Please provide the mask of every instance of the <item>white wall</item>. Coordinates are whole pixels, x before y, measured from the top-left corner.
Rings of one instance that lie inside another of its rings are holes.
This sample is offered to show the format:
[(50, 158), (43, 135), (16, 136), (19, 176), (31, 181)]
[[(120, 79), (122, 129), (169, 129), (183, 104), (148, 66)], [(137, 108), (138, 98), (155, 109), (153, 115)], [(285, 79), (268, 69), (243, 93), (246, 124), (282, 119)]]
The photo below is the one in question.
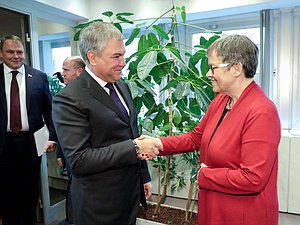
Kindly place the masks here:
[(88, 18), (88, 8), (90, 7), (89, 2), (89, 0), (34, 0), (34, 1), (45, 4), (46, 5), (62, 10), (75, 15)]
[(300, 168), (300, 153), (299, 149), (300, 143), (300, 136), (285, 135), (285, 133), (282, 137), (279, 149), (279, 166), (278, 183), (277, 181), (278, 187), (279, 206), (280, 211), (285, 212), (300, 214), (300, 178), (299, 174)]
[[(188, 17), (193, 17), (202, 18), (215, 16), (222, 9), (222, 15), (227, 13), (234, 14), (240, 13), (247, 12), (259, 11), (261, 9), (274, 8), (287, 7), (292, 6), (299, 5), (299, 0), (271, 0), (242, 0), (244, 1), (236, 0), (228, 0), (224, 1), (220, 0), (211, 0), (207, 1), (201, 0), (174, 0), (175, 6), (186, 6), (186, 12), (189, 13)], [(121, 0), (89, 0), (89, 12), (88, 14), (90, 19), (102, 18), (101, 13), (105, 11), (112, 11), (116, 13), (121, 12), (130, 12), (134, 13), (134, 17), (131, 18), (135, 20), (156, 18), (166, 11), (172, 7), (172, 0)]]

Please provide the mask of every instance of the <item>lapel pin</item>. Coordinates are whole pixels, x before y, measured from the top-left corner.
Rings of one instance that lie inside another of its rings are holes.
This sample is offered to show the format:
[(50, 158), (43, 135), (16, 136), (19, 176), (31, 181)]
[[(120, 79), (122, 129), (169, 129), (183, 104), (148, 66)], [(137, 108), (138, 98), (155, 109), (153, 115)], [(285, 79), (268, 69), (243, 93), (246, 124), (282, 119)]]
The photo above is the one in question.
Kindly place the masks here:
[(33, 76), (31, 74), (27, 74), (29, 75), (27, 76), (31, 78)]

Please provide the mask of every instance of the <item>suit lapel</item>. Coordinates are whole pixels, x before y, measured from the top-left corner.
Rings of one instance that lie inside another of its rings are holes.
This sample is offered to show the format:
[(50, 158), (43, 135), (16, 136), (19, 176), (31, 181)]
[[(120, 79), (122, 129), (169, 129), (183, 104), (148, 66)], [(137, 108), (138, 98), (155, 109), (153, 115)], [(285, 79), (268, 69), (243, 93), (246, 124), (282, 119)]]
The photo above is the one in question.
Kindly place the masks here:
[(27, 109), (31, 108), (29, 107), (31, 95), (33, 87), (33, 75), (31, 73), (31, 69), (25, 65), (24, 64), (25, 68), (25, 76), (26, 92), (26, 101)]
[[(115, 103), (107, 93), (91, 76), (85, 71), (80, 75), (81, 78), (86, 80), (87, 82), (87, 88), (89, 89), (89, 93), (99, 101), (107, 107), (109, 108), (117, 114), (121, 119), (127, 123), (129, 122), (127, 120), (118, 107)], [(126, 101), (127, 104), (127, 100), (123, 99)]]
[(6, 114), (7, 112), (7, 108), (6, 99), (5, 88), (4, 77), (4, 73), (3, 62), (0, 66), (0, 100), (3, 108), (5, 112)]
[(135, 116), (135, 107), (132, 100), (131, 93), (130, 93), (125, 85), (126, 84), (124, 84), (120, 82), (116, 82), (115, 84), (118, 89), (118, 90), (122, 96), (129, 110), (129, 115), (131, 124)]

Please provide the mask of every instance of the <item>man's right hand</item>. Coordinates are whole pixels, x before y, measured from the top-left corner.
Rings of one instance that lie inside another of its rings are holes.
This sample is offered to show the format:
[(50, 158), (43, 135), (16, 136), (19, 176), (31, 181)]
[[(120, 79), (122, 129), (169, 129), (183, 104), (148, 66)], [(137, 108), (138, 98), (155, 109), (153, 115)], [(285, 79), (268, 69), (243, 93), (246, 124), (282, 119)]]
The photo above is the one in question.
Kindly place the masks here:
[(162, 143), (159, 138), (155, 138), (145, 135), (140, 136), (140, 137), (135, 139), (136, 144), (139, 146), (140, 150), (138, 157), (139, 159), (144, 160), (150, 160), (154, 158), (163, 150), (163, 146)]
[(63, 165), (63, 159), (61, 158), (57, 158), (57, 163), (58, 167), (61, 167), (62, 169)]

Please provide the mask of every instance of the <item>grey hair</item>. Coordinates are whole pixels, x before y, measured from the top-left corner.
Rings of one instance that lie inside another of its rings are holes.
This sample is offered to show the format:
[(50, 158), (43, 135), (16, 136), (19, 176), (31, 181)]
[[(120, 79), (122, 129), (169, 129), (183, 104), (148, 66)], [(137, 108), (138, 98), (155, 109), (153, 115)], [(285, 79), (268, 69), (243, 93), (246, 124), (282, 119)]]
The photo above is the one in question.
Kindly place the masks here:
[(96, 54), (101, 54), (101, 53), (105, 48), (107, 44), (108, 40), (115, 39), (120, 40), (124, 40), (124, 36), (122, 34), (112, 23), (102, 22), (94, 22), (87, 26), (88, 27), (83, 28), (80, 34), (79, 45), (80, 52), (82, 57), (85, 62), (85, 63), (89, 64), (89, 59), (88, 61), (87, 55), (88, 51), (92, 51)]
[(257, 46), (245, 35), (230, 35), (218, 39), (209, 46), (207, 50), (207, 55), (210, 56), (214, 50), (216, 55), (222, 59), (224, 63), (229, 63), (233, 65), (240, 63), (242, 64), (244, 72), (246, 78), (253, 78), (256, 72), (258, 64), (258, 55), (259, 51)]

